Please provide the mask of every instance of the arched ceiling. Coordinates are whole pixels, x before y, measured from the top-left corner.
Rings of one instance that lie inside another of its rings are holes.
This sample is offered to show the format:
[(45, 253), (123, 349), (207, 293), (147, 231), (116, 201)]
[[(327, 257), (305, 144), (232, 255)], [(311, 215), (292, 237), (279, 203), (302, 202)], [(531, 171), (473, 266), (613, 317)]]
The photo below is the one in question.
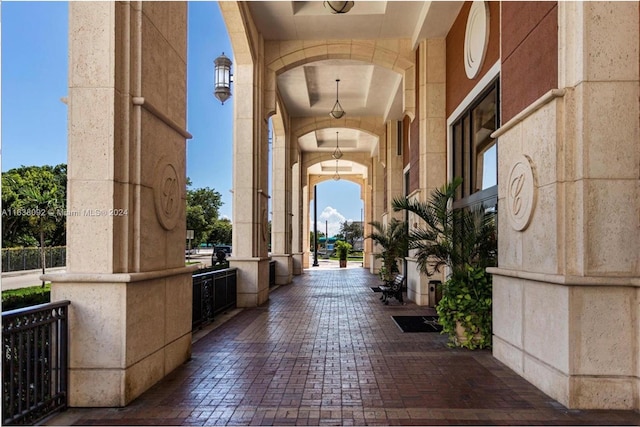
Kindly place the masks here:
[[(247, 1), (255, 25), (266, 41), (293, 42), (327, 40), (382, 40), (399, 39), (410, 40), (414, 49), (421, 39), (445, 37), (463, 3), (459, 1), (356, 1), (349, 13), (337, 15), (330, 13), (323, 5), (323, 1)], [(336, 79), (339, 78), (339, 100), (348, 118), (365, 117), (377, 117), (382, 123), (388, 120), (401, 120), (404, 107), (402, 103), (402, 75), (395, 71), (376, 64), (349, 59), (310, 60), (277, 75), (277, 89), (290, 117), (327, 117), (336, 101)], [(336, 126), (308, 133), (299, 138), (298, 142), (301, 153), (332, 152), (335, 148), (335, 135), (339, 132), (340, 147), (343, 152), (358, 152), (376, 155), (378, 147), (378, 138), (366, 132), (346, 128), (336, 120)], [(336, 164), (335, 160), (319, 163), (309, 168), (309, 173), (323, 175), (335, 173)], [(342, 159), (337, 167), (345, 173), (361, 173), (366, 176), (366, 167)]]
[(322, 152), (333, 153), (338, 145), (343, 153), (365, 152), (371, 154), (377, 145), (378, 141), (377, 136), (355, 129), (337, 127), (321, 129), (305, 134), (298, 139), (298, 143), (302, 152)]
[[(335, 104), (337, 94), (341, 105), (348, 115), (353, 117), (370, 116), (380, 117), (383, 121), (390, 120), (400, 120), (403, 112), (401, 88), (402, 76), (394, 71), (369, 63), (345, 59), (331, 59), (306, 64), (280, 74), (277, 79), (278, 88), (291, 117), (326, 116)], [(336, 88), (336, 78), (340, 80)]]

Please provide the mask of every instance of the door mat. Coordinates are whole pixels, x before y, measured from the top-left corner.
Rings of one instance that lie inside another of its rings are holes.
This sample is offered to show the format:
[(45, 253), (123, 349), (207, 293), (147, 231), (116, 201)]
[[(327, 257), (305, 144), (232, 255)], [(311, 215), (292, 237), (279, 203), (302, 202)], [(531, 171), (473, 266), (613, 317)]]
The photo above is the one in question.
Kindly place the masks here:
[(382, 290), (378, 287), (371, 287), (371, 290), (374, 292), (382, 292)]
[(391, 316), (394, 321), (403, 332), (442, 332), (442, 326), (438, 322), (438, 316)]

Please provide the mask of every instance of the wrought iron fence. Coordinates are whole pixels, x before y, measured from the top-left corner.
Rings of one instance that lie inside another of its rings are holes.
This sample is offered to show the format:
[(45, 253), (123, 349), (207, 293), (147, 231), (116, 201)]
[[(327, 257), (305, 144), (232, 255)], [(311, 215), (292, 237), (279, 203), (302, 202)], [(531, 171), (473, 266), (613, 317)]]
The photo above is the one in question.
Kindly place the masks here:
[(3, 390), (2, 418), (4, 425), (33, 425), (55, 411), (66, 408), (68, 392), (67, 387), (68, 349), (68, 312), (69, 300), (9, 311), (2, 314), (3, 358), (2, 364)]
[(192, 329), (194, 330), (213, 320), (214, 316), (232, 307), (236, 307), (237, 295), (237, 268), (228, 268), (215, 271), (209, 271), (193, 275), (193, 302)]
[[(41, 269), (42, 265), (41, 256), (39, 247), (31, 247), (27, 248), (8, 248), (2, 249), (2, 271), (5, 272), (26, 270)], [(62, 267), (66, 265), (66, 246), (59, 246), (57, 247), (45, 247), (45, 262), (47, 268)]]

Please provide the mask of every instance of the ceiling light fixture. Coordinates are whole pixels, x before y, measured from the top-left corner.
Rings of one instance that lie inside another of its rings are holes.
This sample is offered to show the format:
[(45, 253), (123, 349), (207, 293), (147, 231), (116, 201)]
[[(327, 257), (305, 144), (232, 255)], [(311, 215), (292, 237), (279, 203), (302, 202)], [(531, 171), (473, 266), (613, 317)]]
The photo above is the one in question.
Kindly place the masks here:
[(354, 5), (354, 1), (324, 1), (323, 3), (325, 8), (329, 8), (332, 14), (343, 14), (349, 12)]
[(336, 158), (336, 167), (334, 177), (333, 175), (333, 180), (337, 181), (340, 180), (340, 176), (338, 170), (338, 161)]
[(339, 83), (340, 79), (336, 79), (336, 102), (333, 107), (329, 114), (332, 118), (338, 119), (342, 118), (346, 113), (339, 102)]
[(339, 147), (338, 132), (336, 132), (336, 147), (332, 155), (333, 158), (337, 160), (341, 158), (343, 155), (343, 154)]

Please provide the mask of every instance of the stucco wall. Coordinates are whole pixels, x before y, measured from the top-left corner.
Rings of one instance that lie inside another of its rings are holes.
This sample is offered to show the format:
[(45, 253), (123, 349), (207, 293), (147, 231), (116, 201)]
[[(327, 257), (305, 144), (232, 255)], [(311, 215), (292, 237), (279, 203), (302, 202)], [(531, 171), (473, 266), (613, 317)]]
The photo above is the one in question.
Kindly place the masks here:
[(475, 79), (470, 79), (466, 76), (464, 64), (464, 45), (467, 20), (472, 2), (465, 2), (458, 16), (446, 37), (446, 116), (450, 115), (465, 97), (498, 59), (500, 55), (500, 2), (489, 2), (490, 28), (486, 55), (482, 66)]
[[(502, 33), (501, 104), (501, 122), (505, 123), (549, 90), (557, 87), (558, 63), (558, 32), (557, 28), (558, 22), (557, 2), (501, 2), (502, 19), (501, 28)], [(523, 74), (528, 77), (522, 79)]]

